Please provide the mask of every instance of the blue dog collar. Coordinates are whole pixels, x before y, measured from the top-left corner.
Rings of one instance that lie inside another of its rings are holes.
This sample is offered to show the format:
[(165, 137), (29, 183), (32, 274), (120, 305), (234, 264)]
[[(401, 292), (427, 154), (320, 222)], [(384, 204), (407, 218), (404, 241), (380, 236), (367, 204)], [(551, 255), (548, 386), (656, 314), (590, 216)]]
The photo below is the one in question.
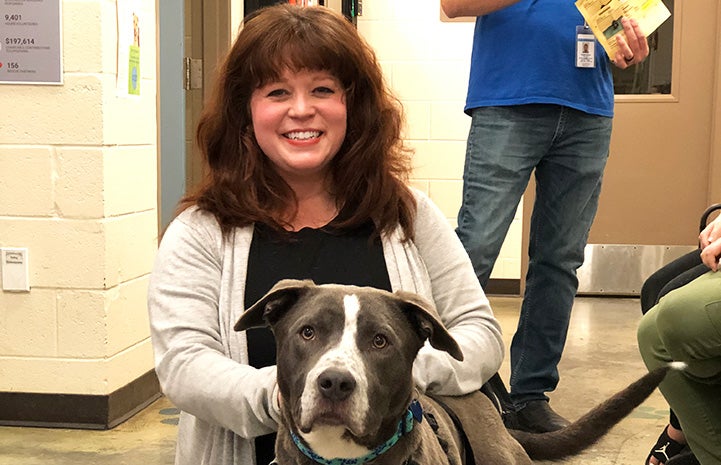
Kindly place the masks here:
[(316, 453), (302, 442), (294, 432), (290, 432), (292, 440), (300, 451), (309, 458), (318, 463), (324, 465), (358, 465), (375, 459), (387, 451), (398, 442), (401, 437), (413, 430), (415, 421), (419, 423), (423, 420), (423, 411), (422, 407), (418, 401), (414, 399), (411, 403), (404, 418), (400, 421), (397, 429), (394, 435), (385, 442), (377, 447), (365, 456), (353, 458), (338, 458), (328, 459), (321, 456)]

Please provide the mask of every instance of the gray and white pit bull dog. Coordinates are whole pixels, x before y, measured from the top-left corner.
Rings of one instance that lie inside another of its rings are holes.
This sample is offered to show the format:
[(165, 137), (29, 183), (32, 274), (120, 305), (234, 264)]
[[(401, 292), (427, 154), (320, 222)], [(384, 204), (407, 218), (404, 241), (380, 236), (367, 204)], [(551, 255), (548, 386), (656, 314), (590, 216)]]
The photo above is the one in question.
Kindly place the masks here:
[(427, 339), (435, 349), (446, 351), (458, 361), (463, 358), (460, 348), (441, 323), (433, 305), (413, 293), (401, 292), (391, 293), (370, 288), (335, 285), (316, 286), (310, 281), (283, 280), (243, 314), (234, 327), (238, 331), (259, 326), (270, 325), (277, 341), (277, 380), (282, 399), (282, 418), (276, 442), (276, 459), (279, 465), (352, 465), (369, 462), (375, 465), (462, 465), (470, 456), (476, 465), (531, 465), (533, 459), (555, 460), (577, 453), (595, 442), (650, 394), (663, 378), (668, 368), (650, 373), (600, 405), (567, 428), (552, 433), (532, 434), (507, 430), (491, 401), (480, 392), (458, 397), (441, 397), (437, 399), (454, 412), (465, 430), (466, 442), (449, 415), (437, 401), (416, 391), (412, 377), (414, 357)]

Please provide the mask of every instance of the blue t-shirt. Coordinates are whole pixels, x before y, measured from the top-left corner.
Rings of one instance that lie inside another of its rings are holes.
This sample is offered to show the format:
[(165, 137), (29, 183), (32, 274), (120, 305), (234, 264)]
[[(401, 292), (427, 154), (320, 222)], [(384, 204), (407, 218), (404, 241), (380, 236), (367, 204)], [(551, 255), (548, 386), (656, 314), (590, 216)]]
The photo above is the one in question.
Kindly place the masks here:
[(614, 93), (609, 59), (601, 44), (595, 43), (596, 68), (579, 68), (575, 67), (576, 55), (576, 27), (584, 24), (583, 18), (576, 8), (572, 0), (522, 0), (516, 4), (476, 19), (468, 93), (465, 109), (466, 113), (477, 107), (541, 103), (565, 105), (588, 113), (613, 117)]

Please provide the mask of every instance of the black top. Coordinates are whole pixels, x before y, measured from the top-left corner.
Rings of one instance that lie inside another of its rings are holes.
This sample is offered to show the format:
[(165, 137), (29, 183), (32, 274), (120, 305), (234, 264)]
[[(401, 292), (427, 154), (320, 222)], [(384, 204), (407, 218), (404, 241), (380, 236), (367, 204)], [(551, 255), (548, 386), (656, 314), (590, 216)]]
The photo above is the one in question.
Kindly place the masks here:
[[(340, 233), (329, 227), (318, 229), (306, 228), (283, 236), (263, 225), (256, 225), (249, 253), (244, 304), (246, 309), (263, 297), (280, 279), (311, 279), (317, 284), (347, 284), (361, 286), (368, 286), (391, 291), (391, 287), (380, 239), (369, 240), (374, 231), (373, 223), (369, 222), (354, 230)], [(258, 368), (276, 364), (275, 340), (269, 328), (254, 328), (247, 331), (249, 365)], [(263, 465), (270, 463), (274, 456), (275, 433), (256, 438), (256, 464)]]

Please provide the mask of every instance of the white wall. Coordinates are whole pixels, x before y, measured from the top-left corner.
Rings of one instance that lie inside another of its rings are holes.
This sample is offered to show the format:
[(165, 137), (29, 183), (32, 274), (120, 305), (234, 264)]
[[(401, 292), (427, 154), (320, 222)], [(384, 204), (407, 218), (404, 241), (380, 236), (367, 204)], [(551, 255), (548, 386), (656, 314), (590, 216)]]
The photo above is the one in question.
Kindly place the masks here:
[(157, 245), (156, 95), (155, 3), (145, 1), (141, 25), (140, 98), (119, 98), (116, 93), (117, 20), (115, 0), (63, 0), (63, 86), (0, 85), (0, 101), (3, 107), (0, 117), (0, 247), (28, 247), (30, 292), (17, 293), (0, 291), (0, 391), (107, 395), (153, 369), (146, 305), (147, 280)]

